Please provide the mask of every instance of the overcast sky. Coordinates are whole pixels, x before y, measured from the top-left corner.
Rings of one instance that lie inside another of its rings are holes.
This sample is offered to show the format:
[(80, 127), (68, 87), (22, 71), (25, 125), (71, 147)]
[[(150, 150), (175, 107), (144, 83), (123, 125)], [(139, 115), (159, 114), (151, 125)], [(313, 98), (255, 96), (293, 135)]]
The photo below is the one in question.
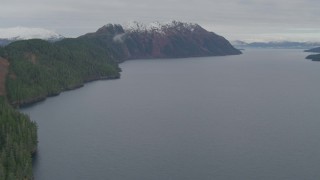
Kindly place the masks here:
[(95, 31), (100, 27), (108, 23), (118, 23), (122, 24), (131, 21), (136, 21), (147, 23), (156, 21), (163, 22), (168, 22), (174, 20), (197, 23), (208, 30), (215, 32), (225, 37), (230, 40), (245, 40), (247, 41), (276, 40), (316, 41), (320, 41), (320, 25), (319, 21), (320, 13), (320, 0), (112, 0), (5, 0), (1, 0), (0, 11), (0, 28), (4, 28), (20, 26), (46, 28), (54, 31), (67, 37), (76, 37), (85, 33)]

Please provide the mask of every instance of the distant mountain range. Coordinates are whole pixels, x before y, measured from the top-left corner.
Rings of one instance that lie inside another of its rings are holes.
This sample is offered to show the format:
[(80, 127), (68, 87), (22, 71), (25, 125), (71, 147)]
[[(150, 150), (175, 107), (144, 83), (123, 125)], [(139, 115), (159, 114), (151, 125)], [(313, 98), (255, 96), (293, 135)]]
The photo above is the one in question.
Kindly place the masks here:
[(235, 41), (231, 42), (235, 47), (240, 49), (251, 48), (264, 48), (283, 49), (308, 49), (320, 46), (320, 42), (300, 42), (286, 41), (268, 42), (257, 42), (247, 43), (243, 41)]
[(0, 46), (4, 46), (12, 42), (20, 40), (39, 39), (50, 41), (57, 41), (63, 39), (64, 37), (56, 32), (41, 28), (35, 28), (19, 27), (16, 27), (12, 28), (1, 28), (0, 31)]
[[(233, 41), (232, 43), (235, 47), (239, 49), (254, 48), (260, 48), (279, 49), (308, 49), (304, 52), (320, 53), (320, 42), (292, 42), (288, 41), (272, 42), (257, 42), (247, 43), (243, 41)], [(306, 57), (306, 59), (309, 59), (313, 61), (320, 61), (320, 54), (311, 54)]]

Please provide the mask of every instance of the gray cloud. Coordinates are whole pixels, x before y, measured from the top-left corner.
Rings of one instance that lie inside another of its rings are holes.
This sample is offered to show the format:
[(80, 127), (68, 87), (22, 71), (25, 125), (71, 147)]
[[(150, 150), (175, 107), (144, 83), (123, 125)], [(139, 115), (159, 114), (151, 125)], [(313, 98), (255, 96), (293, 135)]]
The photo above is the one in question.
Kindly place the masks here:
[(164, 22), (175, 20), (198, 23), (210, 30), (218, 33), (230, 39), (259, 40), (275, 40), (279, 39), (300, 40), (311, 40), (320, 41), (320, 34), (319, 36), (320, 24), (316, 21), (320, 15), (320, 1), (316, 0), (227, 0), (156, 0), (137, 0), (133, 1), (127, 0), (119, 0), (115, 1), (105, 0), (30, 0), (26, 1), (16, 0), (2, 0), (0, 8), (0, 27), (24, 26), (33, 27), (41, 27), (54, 30), (63, 35), (75, 37), (90, 31), (94, 31), (101, 26), (108, 23), (123, 23), (134, 20), (146, 23), (157, 21)]

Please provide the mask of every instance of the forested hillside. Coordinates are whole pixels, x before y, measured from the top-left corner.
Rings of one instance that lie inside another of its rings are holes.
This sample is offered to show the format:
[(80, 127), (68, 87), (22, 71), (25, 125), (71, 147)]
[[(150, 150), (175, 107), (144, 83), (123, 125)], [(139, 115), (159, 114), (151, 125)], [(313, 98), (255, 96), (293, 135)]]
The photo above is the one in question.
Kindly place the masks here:
[[(0, 72), (1, 79), (5, 79), (0, 86), (7, 87), (0, 94), (0, 173), (0, 180), (8, 179), (12, 180), (21, 179), (32, 179), (32, 161), (31, 154), (36, 151), (37, 139), (37, 126), (28, 117), (13, 109), (12, 105), (17, 106), (26, 105), (43, 99), (48, 96), (57, 95), (62, 91), (76, 88), (82, 86), (84, 82), (100, 79), (120, 78), (118, 63), (114, 61), (109, 50), (101, 47), (97, 47), (95, 43), (91, 43), (76, 39), (66, 39), (58, 43), (51, 43), (41, 40), (36, 40), (18, 41), (0, 49), (0, 56), (3, 62), (8, 61), (9, 67), (0, 68)], [(3, 76), (7, 73), (3, 71), (8, 71), (6, 77)]]
[(3, 180), (7, 179), (9, 180), (32, 179), (32, 163), (31, 154), (35, 152), (37, 144), (37, 127), (35, 123), (30, 121), (29, 117), (18, 112), (9, 105), (7, 103), (4, 98), (5, 97), (0, 97), (0, 162), (0, 179)]
[(9, 102), (15, 106), (23, 105), (35, 102), (44, 99), (45, 97), (59, 94), (63, 90), (73, 89), (80, 86), (85, 82), (98, 79), (115, 78), (119, 77), (119, 71), (118, 64), (113, 61), (107, 50), (96, 46), (81, 40), (73, 39), (67, 39), (57, 43), (50, 43), (46, 41), (40, 40), (17, 41), (5, 47), (2, 56), (10, 62), (9, 71), (6, 79), (7, 95)]

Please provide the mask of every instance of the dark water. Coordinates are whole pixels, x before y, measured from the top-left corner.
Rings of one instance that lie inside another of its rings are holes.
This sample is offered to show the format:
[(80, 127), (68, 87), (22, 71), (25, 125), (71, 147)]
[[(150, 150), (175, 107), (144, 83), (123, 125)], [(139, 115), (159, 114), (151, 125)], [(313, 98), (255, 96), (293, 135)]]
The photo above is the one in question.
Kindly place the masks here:
[(39, 180), (101, 180), (262, 180), (320, 180), (320, 63), (304, 60), (306, 54), (297, 50), (246, 50), (244, 55), (238, 56), (181, 59), (169, 60), (141, 60), (129, 61), (121, 65), (123, 72), (120, 80), (93, 82), (78, 90), (67, 92), (31, 107), (22, 110), (39, 124), (39, 151), (34, 163), (35, 178)]

